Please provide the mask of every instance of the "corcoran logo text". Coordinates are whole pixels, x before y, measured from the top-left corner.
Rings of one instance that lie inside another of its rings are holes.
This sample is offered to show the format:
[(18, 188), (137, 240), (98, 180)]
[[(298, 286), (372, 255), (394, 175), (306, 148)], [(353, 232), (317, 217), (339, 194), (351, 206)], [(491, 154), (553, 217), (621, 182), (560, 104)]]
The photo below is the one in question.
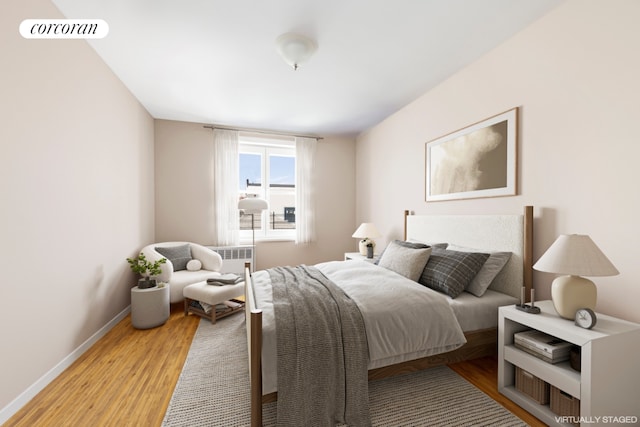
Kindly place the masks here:
[(33, 39), (98, 39), (103, 38), (109, 33), (109, 26), (104, 20), (98, 19), (27, 19), (21, 22), (19, 29), (20, 33), (24, 38)]

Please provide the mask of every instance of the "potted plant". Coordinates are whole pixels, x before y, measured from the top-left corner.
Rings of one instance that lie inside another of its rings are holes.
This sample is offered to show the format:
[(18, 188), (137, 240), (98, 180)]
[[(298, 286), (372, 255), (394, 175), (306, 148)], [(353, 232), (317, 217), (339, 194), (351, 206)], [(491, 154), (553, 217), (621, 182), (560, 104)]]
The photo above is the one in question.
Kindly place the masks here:
[(138, 289), (144, 289), (156, 286), (156, 280), (150, 277), (161, 274), (161, 265), (166, 263), (166, 258), (162, 258), (152, 263), (146, 259), (146, 256), (142, 252), (135, 258), (127, 258), (127, 262), (128, 262), (132, 271), (142, 276), (138, 282)]

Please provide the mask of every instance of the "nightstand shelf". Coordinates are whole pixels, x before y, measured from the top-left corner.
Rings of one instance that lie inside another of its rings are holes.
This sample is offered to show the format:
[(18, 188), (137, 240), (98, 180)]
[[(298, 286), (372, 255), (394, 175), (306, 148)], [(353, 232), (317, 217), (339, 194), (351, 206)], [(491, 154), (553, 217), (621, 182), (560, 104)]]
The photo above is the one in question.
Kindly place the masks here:
[[(560, 417), (551, 411), (550, 406), (539, 404), (515, 388), (515, 366), (519, 367), (547, 383), (580, 400), (580, 417), (585, 425), (610, 425), (612, 417), (629, 417), (637, 421), (640, 417), (640, 409), (636, 392), (640, 379), (640, 371), (635, 360), (640, 351), (640, 325), (600, 314), (596, 326), (590, 330), (579, 328), (570, 320), (560, 318), (556, 313), (551, 301), (544, 301), (537, 304), (542, 309), (539, 315), (525, 313), (512, 306), (501, 307), (499, 313), (498, 356), (498, 388), (500, 392), (548, 425), (569, 426), (573, 424), (562, 423)], [(552, 365), (515, 347), (514, 333), (531, 329), (535, 329), (581, 347), (581, 372), (572, 369), (567, 361)]]

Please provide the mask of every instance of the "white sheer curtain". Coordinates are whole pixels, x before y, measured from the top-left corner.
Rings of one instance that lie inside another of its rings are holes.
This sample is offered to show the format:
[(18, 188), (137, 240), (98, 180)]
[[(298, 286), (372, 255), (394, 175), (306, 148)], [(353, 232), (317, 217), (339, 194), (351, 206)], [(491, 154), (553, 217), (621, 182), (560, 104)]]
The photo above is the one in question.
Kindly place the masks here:
[(216, 237), (215, 245), (222, 246), (230, 246), (239, 244), (239, 226), (238, 195), (239, 159), (238, 148), (238, 131), (219, 129), (214, 129), (214, 167), (214, 204)]
[(315, 230), (314, 187), (313, 183), (314, 169), (314, 162), (317, 143), (316, 139), (312, 138), (296, 137), (296, 240), (296, 244), (302, 244), (311, 242), (315, 240)]

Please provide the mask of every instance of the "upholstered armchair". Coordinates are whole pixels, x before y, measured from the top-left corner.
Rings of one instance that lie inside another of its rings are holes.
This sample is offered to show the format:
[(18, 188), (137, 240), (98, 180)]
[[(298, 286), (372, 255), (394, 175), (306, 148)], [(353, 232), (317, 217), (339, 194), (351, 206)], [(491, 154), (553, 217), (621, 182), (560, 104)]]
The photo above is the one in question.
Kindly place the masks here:
[(170, 303), (183, 301), (183, 289), (188, 285), (221, 276), (222, 260), (219, 254), (199, 244), (187, 242), (164, 242), (148, 245), (141, 250), (149, 261), (153, 262), (164, 257), (168, 261), (161, 265), (162, 273), (156, 277), (157, 281), (169, 283), (170, 287)]

